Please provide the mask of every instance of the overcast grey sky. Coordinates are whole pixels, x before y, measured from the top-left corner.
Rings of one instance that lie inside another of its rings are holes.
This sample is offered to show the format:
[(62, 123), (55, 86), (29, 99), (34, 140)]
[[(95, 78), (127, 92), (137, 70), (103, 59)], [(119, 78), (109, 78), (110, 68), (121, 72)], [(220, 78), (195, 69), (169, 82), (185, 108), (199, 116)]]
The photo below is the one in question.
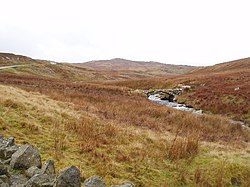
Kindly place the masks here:
[(0, 16), (0, 51), (5, 52), (11, 52), (26, 55), (35, 58), (48, 59), (56, 61), (81, 62), (99, 59), (109, 59), (119, 57), (134, 60), (157, 61), (165, 63), (199, 65), (210, 65), (230, 60), (242, 58), (250, 56), (250, 0), (244, 0), (125, 0), (6, 0), (0, 0), (1, 5)]

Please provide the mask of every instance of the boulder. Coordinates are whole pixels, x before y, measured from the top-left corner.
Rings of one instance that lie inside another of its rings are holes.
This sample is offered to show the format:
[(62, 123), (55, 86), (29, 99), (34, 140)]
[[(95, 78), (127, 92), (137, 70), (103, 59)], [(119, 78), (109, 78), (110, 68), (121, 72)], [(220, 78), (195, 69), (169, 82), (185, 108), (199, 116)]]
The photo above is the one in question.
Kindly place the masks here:
[(24, 187), (25, 184), (28, 180), (28, 178), (21, 174), (13, 174), (15, 175), (10, 175), (9, 180), (10, 178), (10, 186), (13, 187), (11, 186), (16, 187)]
[(4, 153), (7, 147), (10, 146), (14, 145), (14, 139), (12, 138), (8, 138), (8, 139), (3, 137), (1, 138), (0, 139), (0, 158), (3, 159), (4, 159)]
[(37, 168), (39, 167), (33, 166), (31, 167), (25, 171), (25, 175), (30, 178), (37, 174), (40, 174), (41, 173), (41, 169)]
[(9, 184), (10, 182), (10, 181), (7, 175), (0, 175), (0, 184), (3, 183)]
[(19, 146), (21, 147), (12, 155), (10, 165), (12, 169), (27, 169), (33, 166), (35, 166), (39, 168), (41, 168), (42, 163), (41, 162), (41, 158), (39, 152), (37, 148), (31, 145), (26, 144), (26, 145)]
[(13, 145), (13, 146), (5, 148), (4, 153), (4, 159), (8, 159), (12, 157), (11, 156), (20, 148), (16, 145)]
[(167, 100), (171, 102), (173, 102), (175, 97), (173, 94), (167, 93), (161, 93), (160, 95), (160, 99), (163, 100)]
[(0, 187), (9, 187), (9, 184), (7, 183), (2, 182), (4, 183), (0, 183)]
[(53, 187), (53, 186), (55, 182), (55, 176), (56, 175), (52, 176), (45, 174), (37, 174), (35, 175), (26, 182), (25, 187)]
[(41, 174), (54, 175), (55, 174), (54, 161), (52, 160), (46, 160), (42, 167), (41, 172)]
[(6, 144), (9, 148), (9, 146), (14, 146), (15, 145), (15, 141), (14, 137), (9, 137), (6, 142)]
[(2, 162), (3, 164), (8, 165), (10, 164), (11, 158), (10, 158), (6, 160), (3, 160)]
[(62, 169), (59, 172), (59, 174), (56, 181), (56, 187), (79, 187), (81, 186), (80, 179), (80, 172), (78, 168), (74, 166), (69, 166), (69, 167)]
[(15, 141), (13, 137), (7, 138), (1, 137), (0, 140), (0, 147), (4, 147), (11, 146), (15, 145)]
[(2, 145), (0, 147), (0, 159), (4, 159), (4, 154), (6, 146)]
[(135, 187), (135, 185), (133, 183), (129, 182), (124, 182), (124, 183), (117, 185), (111, 186), (114, 187)]
[(103, 177), (97, 176), (93, 176), (89, 178), (84, 181), (83, 187), (106, 187), (105, 181), (101, 178)]
[(0, 175), (4, 175), (8, 173), (7, 171), (7, 167), (1, 162), (0, 163)]

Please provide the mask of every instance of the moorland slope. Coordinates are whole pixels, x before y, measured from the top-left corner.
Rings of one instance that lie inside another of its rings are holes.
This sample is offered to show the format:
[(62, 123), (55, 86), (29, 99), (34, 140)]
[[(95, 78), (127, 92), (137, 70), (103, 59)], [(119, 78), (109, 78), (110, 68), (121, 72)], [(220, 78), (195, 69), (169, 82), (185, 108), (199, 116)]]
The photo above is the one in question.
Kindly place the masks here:
[[(68, 70), (68, 76), (64, 77), (52, 75), (56, 72), (43, 71), (44, 63), (40, 60), (41, 66), (36, 66), (36, 72), (31, 68), (25, 70), (21, 68), (0, 71), (0, 124), (1, 132), (6, 136), (14, 136), (21, 143), (31, 143), (40, 149), (43, 160), (50, 157), (56, 160), (56, 170), (69, 165), (76, 165), (80, 169), (82, 177), (86, 178), (96, 174), (104, 177), (109, 185), (129, 180), (139, 186), (229, 186), (239, 182), (244, 186), (250, 186), (250, 155), (249, 132), (240, 125), (231, 123), (228, 119), (221, 116), (208, 114), (200, 115), (175, 110), (150, 101), (130, 86), (139, 81), (145, 82), (145, 80), (114, 81), (105, 81), (106, 79), (94, 82), (86, 81), (82, 78), (89, 70), (84, 68), (78, 68), (79, 73), (77, 79), (67, 77), (75, 74), (75, 67)], [(186, 94), (195, 93), (203, 82), (214, 80), (208, 75), (201, 76), (193, 74), (154, 79), (167, 88), (180, 83), (192, 85), (192, 89)], [(53, 68), (58, 66), (50, 63), (49, 67)], [(90, 70), (98, 76), (99, 71)], [(65, 68), (64, 64), (60, 64), (59, 68)], [(152, 79), (147, 79), (149, 84)], [(189, 95), (184, 95), (187, 99)]]

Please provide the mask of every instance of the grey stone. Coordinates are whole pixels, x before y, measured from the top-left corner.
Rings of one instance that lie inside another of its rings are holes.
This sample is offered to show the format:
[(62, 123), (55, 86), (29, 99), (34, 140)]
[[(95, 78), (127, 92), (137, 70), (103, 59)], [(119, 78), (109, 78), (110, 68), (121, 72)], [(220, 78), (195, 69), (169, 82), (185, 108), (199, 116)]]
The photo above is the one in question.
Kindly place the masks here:
[(55, 174), (54, 161), (52, 160), (46, 160), (42, 167), (41, 172), (41, 174), (46, 174), (51, 175)]
[(124, 182), (124, 183), (117, 185), (111, 186), (114, 187), (135, 187), (135, 185), (133, 183), (129, 182)]
[(56, 187), (79, 187), (81, 186), (80, 179), (80, 172), (78, 168), (74, 166), (70, 166), (68, 167), (63, 169), (59, 171), (59, 175), (58, 175), (56, 183)]
[(0, 187), (9, 187), (9, 184), (7, 183), (2, 183), (1, 182)]
[(54, 174), (53, 176), (45, 174), (37, 174), (35, 175), (31, 178), (29, 179), (25, 185), (25, 187), (53, 187), (55, 180), (56, 176)]
[(6, 160), (3, 160), (2, 163), (5, 164), (9, 165), (11, 160), (11, 158), (10, 158)]
[(10, 175), (10, 186), (13, 187), (11, 186), (16, 187), (24, 187), (25, 184), (28, 180), (28, 178), (21, 174), (17, 174), (15, 175)]
[(1, 159), (5, 159), (5, 154), (6, 148), (10, 147), (15, 145), (15, 141), (13, 137), (9, 137), (11, 138), (6, 139), (8, 138), (0, 138), (0, 157)]
[(0, 175), (4, 175), (8, 173), (7, 171), (7, 167), (1, 162), (0, 163)]
[(30, 178), (37, 174), (40, 174), (41, 173), (41, 169), (37, 168), (39, 167), (33, 166), (31, 167), (25, 171), (25, 175)]
[(5, 183), (9, 184), (10, 182), (9, 178), (7, 178), (9, 177), (5, 175), (1, 175), (0, 178), (0, 183)]
[(1, 159), (5, 159), (5, 154), (6, 146), (4, 145), (3, 144), (0, 148), (0, 157)]
[(0, 139), (0, 147), (7, 147), (15, 145), (15, 141), (13, 137), (8, 138), (8, 139), (3, 137), (1, 138)]
[(16, 145), (13, 145), (13, 146), (5, 148), (4, 155), (4, 159), (8, 159), (12, 157), (11, 156), (20, 148)]
[(15, 145), (15, 141), (14, 137), (11, 137), (7, 139), (6, 145), (9, 146), (14, 146)]
[(93, 176), (89, 178), (84, 181), (83, 187), (106, 187), (106, 185), (103, 179), (101, 178), (103, 177), (97, 176)]
[(41, 162), (41, 158), (39, 152), (37, 148), (31, 145), (30, 145), (26, 144), (28, 145), (23, 145), (12, 155), (10, 164), (11, 168), (16, 169), (27, 169), (33, 166), (35, 166), (39, 168), (41, 168), (42, 163)]

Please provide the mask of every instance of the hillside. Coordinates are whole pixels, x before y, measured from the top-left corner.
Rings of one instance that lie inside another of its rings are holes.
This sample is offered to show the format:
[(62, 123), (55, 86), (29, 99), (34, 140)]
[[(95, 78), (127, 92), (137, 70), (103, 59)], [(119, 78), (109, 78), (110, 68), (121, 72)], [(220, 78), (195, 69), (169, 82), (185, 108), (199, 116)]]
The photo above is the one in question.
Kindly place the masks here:
[[(95, 174), (100, 175), (107, 179), (108, 184), (129, 180), (139, 186), (178, 186), (183, 183), (190, 186), (201, 185), (206, 181), (206, 185), (215, 186), (218, 182), (229, 186), (231, 178), (235, 176), (247, 186), (250, 182), (247, 177), (250, 172), (248, 134), (239, 126), (230, 124), (227, 119), (216, 116), (205, 115), (200, 117), (188, 113), (175, 110), (149, 101), (145, 98), (134, 93), (129, 93), (127, 89), (117, 87), (92, 84), (77, 84), (62, 82), (49, 81), (41, 79), (34, 80), (19, 78), (18, 82), (10, 82), (11, 86), (0, 86), (0, 124), (1, 132), (6, 136), (13, 136), (18, 138), (18, 143), (31, 143), (38, 147), (44, 160), (49, 157), (56, 160), (56, 169), (74, 164), (81, 169), (81, 175), (85, 178)], [(223, 176), (217, 175), (223, 171)], [(197, 175), (203, 176), (201, 180)]]
[(0, 66), (7, 65), (16, 65), (25, 64), (29, 64), (35, 61), (35, 60), (32, 59), (32, 58), (21, 55), (18, 55), (10, 53), (0, 53)]
[(222, 114), (234, 119), (242, 121), (250, 125), (250, 77), (250, 57), (249, 58), (243, 59), (217, 64), (212, 66), (196, 69), (189, 73), (176, 76), (139, 80), (131, 80), (115, 81), (108, 84), (136, 89), (165, 88), (172, 88), (180, 84), (192, 86), (190, 90), (178, 96), (178, 100), (201, 109), (208, 113), (218, 114)]
[(162, 64), (164, 63), (155, 62), (149, 61), (151, 62), (139, 61), (135, 61), (117, 58), (109, 60), (103, 60), (93, 61), (77, 64), (78, 65), (83, 67), (87, 67), (95, 70), (102, 71), (133, 71), (142, 72), (150, 74), (168, 75), (171, 74), (182, 74), (188, 72), (194, 68), (194, 67), (190, 66), (180, 65)]
[(232, 71), (242, 70), (246, 69), (250, 69), (250, 58), (243, 58), (245, 59), (241, 59), (228, 62), (220, 63), (215, 65), (202, 68), (198, 68), (194, 70), (193, 69), (193, 73), (202, 73), (215, 72)]
[[(231, 123), (227, 118), (212, 114), (196, 115), (166, 107), (150, 101), (135, 89), (145, 86), (152, 86), (173, 87), (180, 83), (191, 85), (192, 89), (184, 94), (182, 99), (189, 101), (198, 101), (194, 97), (200, 98), (201, 94), (196, 94), (205, 83), (207, 90), (202, 91), (202, 98), (209, 107), (214, 107), (213, 96), (223, 93), (221, 88), (225, 89), (225, 94), (229, 93), (227, 86), (242, 83), (239, 89), (245, 92), (237, 92), (247, 98), (248, 88), (244, 84), (248, 73), (230, 74), (218, 74), (221, 78), (209, 73), (205, 75), (191, 73), (183, 75), (152, 78), (148, 76), (144, 79), (134, 79), (130, 71), (128, 74), (130, 78), (121, 80), (109, 71), (100, 72), (86, 67), (79, 67), (69, 64), (52, 64), (47, 61), (33, 60), (31, 64), (14, 69), (0, 70), (0, 129), (4, 136), (13, 136), (19, 141), (16, 143), (29, 143), (38, 147), (43, 160), (50, 158), (55, 160), (56, 171), (68, 165), (75, 165), (80, 169), (82, 178), (87, 178), (93, 175), (99, 175), (105, 178), (108, 184), (120, 183), (127, 180), (131, 181), (137, 186), (230, 186), (232, 179), (241, 182), (243, 186), (250, 186), (250, 155), (249, 132), (240, 125)], [(234, 104), (236, 110), (230, 110), (236, 114), (241, 110)], [(94, 82), (89, 80), (97, 77), (101, 78)], [(230, 85), (219, 86), (231, 80)], [(245, 101), (245, 105), (239, 105), (247, 107), (249, 103)], [(110, 77), (116, 80), (110, 82)], [(104, 75), (109, 77), (105, 79)]]
[(188, 66), (183, 66), (169, 65), (153, 62), (138, 62), (119, 59), (111, 60), (113, 62), (107, 61), (96, 61), (85, 63), (80, 64), (60, 63), (53, 62), (45, 60), (41, 60), (33, 59), (29, 57), (7, 53), (1, 53), (0, 62), (0, 67), (6, 66), (17, 65), (24, 65), (13, 69), (9, 69), (1, 70), (2, 74), (6, 73), (9, 74), (15, 74), (31, 76), (39, 76), (51, 78), (68, 80), (83, 81), (97, 81), (118, 80), (122, 80), (141, 79), (165, 76), (167, 75), (180, 74), (190, 71), (194, 67)]

